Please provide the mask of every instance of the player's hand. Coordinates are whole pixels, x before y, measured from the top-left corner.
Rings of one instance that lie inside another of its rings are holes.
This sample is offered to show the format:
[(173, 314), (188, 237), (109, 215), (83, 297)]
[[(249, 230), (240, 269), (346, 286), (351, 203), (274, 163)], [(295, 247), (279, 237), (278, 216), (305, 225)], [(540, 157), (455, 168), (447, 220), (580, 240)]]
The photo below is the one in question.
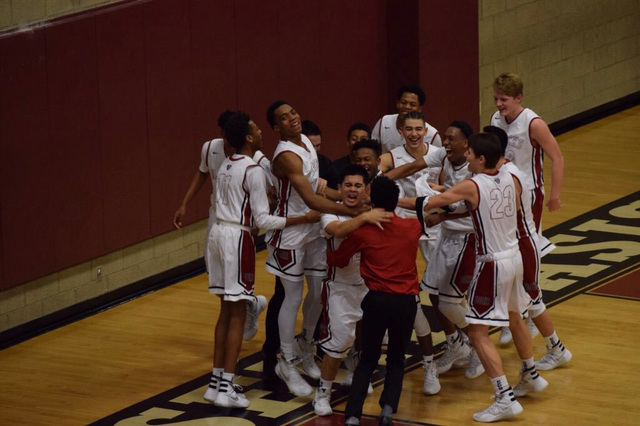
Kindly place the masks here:
[(316, 193), (322, 195), (324, 195), (325, 190), (327, 186), (327, 182), (326, 180), (322, 178), (318, 178), (317, 183), (317, 189)]
[(442, 222), (443, 220), (443, 216), (442, 218), (443, 213), (434, 213), (436, 214), (431, 214), (424, 217), (425, 225), (428, 227), (432, 227)]
[(173, 223), (176, 228), (179, 229), (183, 226), (182, 220), (183, 218), (186, 214), (186, 206), (181, 206), (175, 213), (173, 219)]
[(445, 190), (445, 189), (444, 185), (440, 185), (430, 182), (428, 182), (429, 185), (431, 189), (432, 189), (439, 192), (444, 192)]
[(561, 202), (559, 198), (550, 198), (548, 202), (546, 204), (550, 213), (561, 208)]
[(307, 219), (308, 223), (315, 223), (319, 222), (321, 217), (321, 213), (317, 211), (313, 210), (309, 210), (305, 215), (306, 219)]
[(376, 208), (361, 214), (363, 218), (367, 223), (374, 224), (382, 230), (384, 230), (382, 224), (390, 221), (393, 216), (393, 212), (388, 212), (380, 208)]
[(348, 207), (349, 210), (349, 214), (353, 217), (355, 217), (361, 214), (371, 210), (371, 206), (368, 204), (364, 204), (358, 207)]

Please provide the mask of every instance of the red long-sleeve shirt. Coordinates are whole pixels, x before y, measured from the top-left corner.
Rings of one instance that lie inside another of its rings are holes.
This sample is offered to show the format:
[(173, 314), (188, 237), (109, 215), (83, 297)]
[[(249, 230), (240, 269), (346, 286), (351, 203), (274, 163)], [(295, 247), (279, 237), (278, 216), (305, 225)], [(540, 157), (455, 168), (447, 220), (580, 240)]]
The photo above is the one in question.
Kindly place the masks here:
[(356, 252), (361, 252), (360, 270), (366, 285), (372, 290), (397, 294), (418, 295), (419, 287), (416, 263), (416, 259), (419, 239), (422, 234), (422, 228), (418, 220), (401, 218), (394, 215), (390, 222), (383, 224), (384, 230), (380, 230), (377, 226), (369, 224), (364, 225), (353, 232), (343, 241), (337, 250), (327, 252), (327, 261), (330, 266), (345, 267)]

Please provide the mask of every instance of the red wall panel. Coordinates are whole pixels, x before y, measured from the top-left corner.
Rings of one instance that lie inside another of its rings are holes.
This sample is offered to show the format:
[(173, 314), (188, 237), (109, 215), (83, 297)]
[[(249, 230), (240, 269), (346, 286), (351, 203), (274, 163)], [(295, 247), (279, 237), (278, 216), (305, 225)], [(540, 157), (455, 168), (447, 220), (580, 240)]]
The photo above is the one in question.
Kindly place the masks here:
[(319, 39), (320, 43), (320, 81), (315, 93), (314, 113), (323, 132), (323, 153), (333, 159), (346, 155), (346, 133), (351, 124), (358, 121), (368, 123), (372, 128), (376, 121), (385, 111), (385, 104), (387, 72), (386, 35), (385, 29), (386, 15), (386, 6), (384, 2), (372, 2), (364, 0), (344, 2), (333, 0), (321, 2)]
[(420, 55), (420, 79), (427, 95), (425, 115), (430, 123), (443, 133), (450, 122), (456, 119), (467, 121), (477, 132), (479, 124), (479, 81), (478, 8), (476, 0), (464, 0), (449, 2), (432, 0), (419, 2), (421, 21), (429, 25), (419, 25)]
[(2, 288), (45, 275), (55, 269), (54, 258), (54, 229), (52, 218), (54, 211), (53, 182), (52, 167), (56, 157), (56, 147), (50, 143), (48, 134), (47, 85), (44, 30), (39, 30), (0, 39), (0, 168), (0, 221), (2, 225)]
[(45, 30), (46, 40), (50, 142), (55, 149), (51, 162), (53, 185), (52, 192), (55, 198), (56, 207), (52, 213), (52, 222), (55, 238), (55, 262), (57, 268), (63, 268), (96, 257), (104, 252), (101, 153), (99, 138), (98, 109), (98, 83), (95, 36), (95, 19), (89, 18), (75, 20), (49, 27)]
[[(191, 0), (191, 48), (193, 89), (193, 108), (194, 136), (193, 143), (184, 147), (185, 152), (189, 150), (189, 179), (199, 166), (201, 146), (204, 142), (220, 135), (217, 119), (221, 112), (227, 109), (237, 109), (236, 80), (235, 29), (233, 19), (235, 11), (233, 2), (222, 0)], [(191, 202), (185, 222), (190, 223), (207, 216), (210, 202), (209, 195), (212, 188), (207, 184)], [(182, 183), (185, 192), (189, 184), (188, 180)], [(174, 200), (176, 209), (181, 198)]]
[(100, 138), (102, 166), (104, 227), (105, 251), (113, 251), (151, 237), (149, 205), (149, 172), (146, 112), (146, 91), (144, 41), (144, 16), (142, 6), (135, 6), (97, 15), (96, 20), (96, 31), (98, 74)]
[(173, 229), (172, 217), (186, 189), (185, 184), (194, 173), (193, 151), (201, 141), (195, 141), (193, 137), (193, 118), (190, 33), (190, 15), (189, 2), (172, 0), (161, 0), (144, 4), (145, 18), (145, 49), (147, 88), (147, 114), (150, 172), (150, 206), (152, 235), (156, 235)]
[[(263, 133), (264, 145), (264, 151), (270, 158), (278, 140), (274, 133), (269, 127), (266, 120), (266, 110), (271, 103), (285, 96), (279, 86), (279, 67), (278, 48), (277, 44), (281, 42), (278, 36), (280, 22), (278, 18), (278, 3), (255, 0), (239, 0), (235, 3), (235, 19), (237, 82), (236, 88), (237, 92), (238, 108), (249, 113), (261, 129)], [(295, 104), (295, 99), (289, 101)]]

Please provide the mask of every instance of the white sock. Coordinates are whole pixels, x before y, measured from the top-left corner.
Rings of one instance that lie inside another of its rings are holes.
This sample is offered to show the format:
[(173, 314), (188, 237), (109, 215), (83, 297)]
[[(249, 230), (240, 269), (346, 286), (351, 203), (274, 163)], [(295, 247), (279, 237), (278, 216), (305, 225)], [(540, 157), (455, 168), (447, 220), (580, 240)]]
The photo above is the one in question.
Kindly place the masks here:
[(433, 355), (424, 355), (423, 358), (423, 360), (425, 367), (432, 363), (433, 359)]
[(282, 355), (286, 361), (292, 361), (296, 356), (293, 348), (293, 344), (283, 343), (281, 343), (281, 351)]
[(318, 393), (321, 393), (330, 394), (333, 382), (334, 381), (331, 381), (325, 380), (321, 378), (318, 385), (317, 389)]
[(522, 362), (522, 371), (529, 370), (532, 368), (535, 368), (533, 357), (529, 357), (531, 358), (521, 360)]
[(546, 347), (553, 352), (560, 351), (561, 349), (560, 341), (555, 331), (549, 336), (544, 338), (546, 342)]
[(491, 381), (497, 394), (500, 394), (509, 389), (510, 387), (507, 380), (505, 375), (500, 376), (495, 378), (491, 378)]
[(459, 337), (459, 334), (457, 330), (452, 334), (446, 336), (447, 343), (450, 345), (453, 345)]

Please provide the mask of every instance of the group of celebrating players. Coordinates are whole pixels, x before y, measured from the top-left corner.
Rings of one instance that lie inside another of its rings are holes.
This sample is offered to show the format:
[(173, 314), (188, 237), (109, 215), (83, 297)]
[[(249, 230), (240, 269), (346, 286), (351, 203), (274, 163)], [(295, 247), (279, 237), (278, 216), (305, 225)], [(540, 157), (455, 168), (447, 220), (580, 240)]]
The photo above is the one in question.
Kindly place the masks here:
[[(524, 89), (520, 77), (512, 73), (503, 73), (494, 80), (494, 101), (498, 110), (482, 133), (475, 133), (469, 123), (455, 119), (442, 135), (420, 113), (426, 97), (420, 86), (408, 85), (398, 89), (397, 114), (382, 116), (371, 131), (365, 123), (352, 124), (347, 136), (348, 155), (333, 162), (318, 153), (322, 134), (314, 122), (302, 121), (297, 111), (286, 101), (275, 101), (267, 110), (267, 121), (280, 140), (270, 162), (261, 151), (261, 131), (246, 113), (225, 111), (218, 120), (223, 137), (203, 144), (200, 166), (173, 220), (180, 228), (189, 202), (209, 177), (213, 184), (205, 257), (210, 292), (218, 295), (222, 303), (215, 331), (214, 362), (210, 384), (203, 398), (217, 406), (247, 408), (250, 402), (232, 382), (242, 342), (255, 336), (259, 315), (267, 306), (266, 297), (254, 295), (256, 229), (266, 230), (267, 271), (276, 276), (276, 289), (268, 305), (264, 347), (264, 373), (282, 378), (291, 393), (302, 398), (315, 392), (301, 372), (318, 382), (313, 399), (314, 412), (321, 416), (332, 415), (331, 390), (342, 360), (349, 371), (341, 383), (350, 387), (345, 416), (347, 425), (359, 425), (364, 399), (372, 391), (370, 379), (385, 344), (387, 356), (385, 383), (380, 400), (380, 424), (390, 424), (399, 403), (404, 371), (404, 358), (414, 329), (424, 361), (424, 394), (437, 394), (441, 388), (438, 377), (454, 366), (467, 366), (465, 375), (472, 380), (486, 372), (495, 388), (495, 403), (472, 416), (476, 421), (491, 422), (518, 415), (523, 409), (517, 399), (549, 385), (537, 370), (549, 370), (567, 363), (573, 355), (560, 342), (543, 301), (538, 279), (540, 258), (554, 248), (541, 234), (541, 218), (544, 200), (543, 155), (552, 160), (552, 183), (547, 206), (551, 212), (559, 208), (564, 165), (560, 148), (545, 122), (521, 103)], [(513, 340), (522, 363), (519, 383), (512, 388), (505, 377), (500, 356), (489, 335), (489, 326), (502, 326), (501, 344)], [(419, 302), (420, 289), (427, 292), (446, 336), (447, 350), (435, 361), (430, 327)], [(546, 341), (547, 355), (534, 363), (532, 337), (539, 331)], [(415, 262), (418, 246), (428, 266), (419, 280)], [(296, 335), (296, 321), (302, 304), (303, 329)], [(320, 368), (316, 362), (316, 347), (323, 357)], [(304, 278), (308, 291), (303, 301)]]

